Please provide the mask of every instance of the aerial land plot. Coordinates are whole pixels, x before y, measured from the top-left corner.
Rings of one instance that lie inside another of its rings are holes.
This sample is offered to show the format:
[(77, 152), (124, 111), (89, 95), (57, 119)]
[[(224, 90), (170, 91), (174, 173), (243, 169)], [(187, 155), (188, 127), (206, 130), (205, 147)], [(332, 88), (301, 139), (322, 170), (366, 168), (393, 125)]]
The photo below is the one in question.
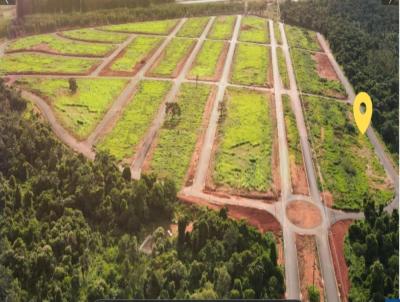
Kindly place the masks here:
[(316, 32), (307, 30), (300, 27), (291, 26), (289, 25), (285, 25), (285, 30), (288, 41), (289, 46), (292, 47), (308, 50), (315, 51), (320, 51), (320, 47), (318, 42), (317, 39)]
[(282, 83), (283, 88), (288, 89), (290, 88), (290, 84), (289, 79), (288, 72), (286, 64), (285, 56), (283, 51), (282, 48), (278, 47), (276, 49), (277, 53), (278, 63), (279, 72)]
[(157, 173), (160, 177), (168, 177), (174, 181), (179, 189), (182, 185), (192, 157), (198, 137), (203, 130), (201, 126), (206, 105), (213, 87), (209, 85), (198, 85), (191, 83), (183, 83), (177, 99), (177, 103), (180, 109), (180, 114), (176, 116), (167, 115), (164, 124), (157, 137), (153, 152), (150, 156), (147, 170)]
[(168, 77), (176, 77), (179, 73), (181, 68), (185, 62), (195, 44), (195, 40), (191, 39), (178, 38), (174, 38), (167, 46), (155, 63), (151, 69), (149, 74), (153, 76)]
[(276, 42), (278, 45), (282, 45), (283, 44), (280, 30), (279, 23), (274, 22), (273, 25), (274, 30), (274, 34)]
[(163, 40), (163, 37), (151, 36), (138, 36), (117, 56), (115, 60), (111, 62), (109, 66), (101, 74), (131, 75), (135, 74), (146, 62), (146, 58), (150, 57)]
[(31, 78), (29, 79), (21, 79), (16, 83), (22, 86), (45, 99), (53, 109), (57, 118), (65, 128), (69, 130), (74, 136), (81, 140), (85, 139), (91, 133), (107, 111), (113, 102), (121, 93), (128, 81), (123, 79), (87, 78), (76, 79), (77, 86), (77, 90), (74, 94), (69, 88), (69, 83), (68, 79), (47, 79)]
[(346, 93), (344, 87), (338, 79), (326, 55), (318, 53), (313, 54), (308, 51), (297, 49), (291, 49), (296, 76), (299, 88), (302, 92), (307, 93), (340, 98), (346, 98)]
[(201, 49), (197, 56), (191, 69), (188, 76), (191, 79), (196, 79), (197, 77), (201, 80), (218, 80), (222, 71), (224, 62), (228, 48), (228, 44), (223, 41), (206, 40), (203, 44)]
[(132, 23), (113, 25), (101, 27), (102, 30), (122, 32), (135, 33), (165, 35), (169, 34), (177, 24), (179, 20), (162, 20), (158, 21), (151, 21)]
[(4, 73), (7, 74), (47, 74), (70, 75), (80, 74), (81, 75), (87, 74), (97, 66), (101, 61), (87, 58), (64, 57), (56, 55), (43, 54), (37, 53), (16, 53), (3, 56), (0, 60), (0, 74)]
[(273, 163), (273, 149), (275, 121), (269, 95), (253, 90), (232, 88), (227, 91), (222, 112), (218, 135), (218, 143), (213, 163), (212, 179), (214, 184), (219, 188), (225, 189), (228, 188), (241, 192), (266, 192), (270, 190), (273, 185), (272, 169)]
[(223, 40), (227, 40), (231, 39), (233, 32), (236, 19), (236, 16), (220, 16), (215, 19), (215, 20), (213, 25), (208, 35), (208, 38), (211, 39)]
[(239, 41), (245, 42), (264, 43), (269, 43), (269, 30), (268, 21), (265, 19), (253, 16), (247, 16), (242, 18), (242, 21), (240, 30)]
[(87, 28), (85, 29), (80, 29), (61, 32), (59, 34), (65, 37), (72, 39), (89, 42), (110, 43), (122, 43), (127, 39), (128, 35), (124, 33), (119, 33), (102, 31), (91, 28)]
[(237, 84), (253, 86), (264, 86), (271, 87), (270, 74), (271, 73), (270, 66), (270, 52), (269, 47), (262, 45), (239, 43), (236, 48), (233, 66), (231, 74), (231, 82)]
[(6, 53), (24, 51), (35, 51), (54, 54), (58, 54), (76, 56), (86, 56), (101, 57), (105, 56), (116, 48), (114, 45), (101, 43), (90, 43), (75, 41), (69, 41), (67, 40), (52, 34), (46, 34), (44, 35), (38, 35), (21, 38), (10, 42), (6, 50)]
[(177, 34), (177, 36), (182, 37), (186, 37), (195, 38), (199, 37), (202, 33), (210, 18), (208, 17), (198, 17), (196, 18), (191, 18), (186, 21), (181, 28)]
[(336, 208), (351, 210), (362, 210), (364, 196), (368, 193), (377, 204), (387, 204), (393, 196), (392, 186), (383, 168), (375, 154), (373, 147), (365, 135), (361, 135), (355, 126), (350, 107), (347, 104), (316, 97), (304, 97), (305, 114), (317, 160), (322, 176), (322, 184), (325, 191), (326, 202)]

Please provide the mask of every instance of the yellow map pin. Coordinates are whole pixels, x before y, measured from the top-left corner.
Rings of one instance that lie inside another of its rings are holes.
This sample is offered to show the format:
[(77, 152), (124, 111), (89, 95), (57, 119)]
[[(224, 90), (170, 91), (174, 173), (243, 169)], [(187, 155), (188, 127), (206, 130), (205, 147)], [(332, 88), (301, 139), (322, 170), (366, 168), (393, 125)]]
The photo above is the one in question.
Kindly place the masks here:
[[(357, 94), (353, 103), (353, 112), (357, 127), (358, 127), (359, 131), (363, 134), (365, 133), (370, 123), (372, 115), (373, 108), (372, 107), (372, 102), (370, 97), (367, 93), (363, 92), (361, 92)], [(361, 112), (361, 105), (364, 104), (365, 106), (365, 112)]]

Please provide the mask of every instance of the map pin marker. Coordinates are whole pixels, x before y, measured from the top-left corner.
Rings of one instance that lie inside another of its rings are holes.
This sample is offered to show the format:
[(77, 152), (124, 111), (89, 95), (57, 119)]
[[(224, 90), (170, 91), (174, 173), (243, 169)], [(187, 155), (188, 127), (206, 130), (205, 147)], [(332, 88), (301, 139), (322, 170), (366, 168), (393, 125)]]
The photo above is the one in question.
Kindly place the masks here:
[[(372, 115), (373, 108), (372, 107), (372, 102), (370, 97), (367, 93), (363, 92), (361, 92), (357, 94), (353, 103), (353, 112), (356, 124), (360, 132), (363, 134), (365, 133), (370, 123)], [(365, 112), (360, 111), (362, 110), (361, 105), (364, 104), (365, 106)]]

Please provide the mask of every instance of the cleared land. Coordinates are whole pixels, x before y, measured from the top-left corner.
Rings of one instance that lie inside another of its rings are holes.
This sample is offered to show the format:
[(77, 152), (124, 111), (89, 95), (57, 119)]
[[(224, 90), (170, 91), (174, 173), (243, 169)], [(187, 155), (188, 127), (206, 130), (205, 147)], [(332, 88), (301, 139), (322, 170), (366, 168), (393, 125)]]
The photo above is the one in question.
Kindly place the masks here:
[(218, 41), (206, 40), (197, 56), (192, 68), (189, 73), (189, 77), (194, 79), (198, 77), (201, 80), (217, 80), (218, 74), (222, 69), (223, 65), (223, 60), (226, 54), (227, 46), (224, 41)]
[(317, 40), (316, 33), (316, 32), (311, 31), (298, 27), (291, 26), (289, 25), (285, 25), (285, 30), (289, 45), (292, 47), (308, 50), (315, 51), (320, 51), (320, 47)]
[(121, 24), (117, 25), (113, 25), (101, 27), (101, 29), (109, 31), (126, 32), (131, 33), (154, 34), (163, 35), (167, 35), (177, 24), (178, 20), (162, 20), (158, 21), (153, 21), (133, 23)]
[(289, 79), (288, 72), (286, 64), (285, 56), (283, 50), (279, 47), (278, 46), (277, 51), (278, 65), (280, 77), (282, 82), (282, 84), (285, 89), (289, 89), (290, 88), (290, 84)]
[(187, 20), (177, 34), (177, 36), (181, 37), (185, 37), (196, 38), (200, 36), (204, 29), (210, 18), (208, 17), (200, 17), (196, 18), (191, 18)]
[(120, 160), (130, 157), (135, 154), (135, 149), (145, 134), (152, 122), (161, 104), (162, 103), (171, 87), (171, 83), (164, 81), (145, 80), (140, 83), (136, 93), (131, 101), (124, 110), (121, 117), (111, 132), (106, 135), (96, 146), (99, 150), (107, 150), (119, 160)]
[(232, 36), (233, 31), (235, 22), (236, 20), (236, 16), (220, 16), (216, 18), (216, 19), (211, 30), (208, 35), (209, 40), (210, 39), (225, 40), (229, 40)]
[(240, 30), (239, 41), (245, 42), (264, 43), (269, 43), (269, 39), (268, 22), (266, 19), (252, 16), (247, 16), (243, 18), (242, 17), (242, 21)]
[(181, 87), (177, 100), (181, 113), (177, 116), (167, 115), (165, 122), (156, 139), (156, 145), (149, 164), (149, 170), (156, 173), (162, 177), (168, 177), (175, 181), (178, 188), (183, 184), (184, 178), (194, 151), (196, 142), (202, 130), (201, 126), (203, 118), (205, 107), (212, 89), (211, 85), (198, 85), (190, 83), (184, 83)]
[(270, 66), (270, 54), (269, 47), (261, 45), (249, 44), (241, 43), (237, 44), (231, 78), (231, 82), (236, 84), (262, 86), (270, 86), (269, 80)]
[(123, 33), (114, 33), (102, 31), (91, 28), (81, 29), (66, 31), (59, 33), (63, 36), (73, 39), (85, 41), (90, 42), (113, 43), (121, 43), (127, 39), (128, 35)]
[(62, 75), (85, 74), (89, 73), (100, 61), (98, 60), (70, 57), (70, 58), (54, 55), (35, 53), (18, 53), (6, 55), (0, 58), (0, 73), (11, 74), (29, 73), (30, 74), (58, 74)]
[(221, 120), (219, 130), (219, 142), (214, 161), (213, 182), (218, 186), (228, 187), (242, 191), (255, 191), (262, 192), (267, 191), (271, 188), (272, 180), (272, 151), (274, 135), (274, 127), (269, 96), (256, 91), (244, 89), (232, 89), (227, 90), (225, 98), (225, 107), (222, 112)]
[(362, 210), (363, 200), (368, 193), (377, 204), (386, 204), (393, 196), (393, 191), (384, 170), (374, 152), (372, 145), (366, 137), (360, 134), (356, 128), (348, 105), (316, 97), (305, 97), (304, 102), (305, 110), (304, 110), (317, 159), (323, 179), (323, 189), (329, 191), (333, 196), (333, 207), (351, 210)]
[(45, 52), (47, 53), (80, 56), (86, 56), (103, 57), (112, 51), (115, 47), (114, 45), (101, 43), (90, 43), (75, 41), (69, 41), (51, 34), (46, 34), (44, 35), (40, 35), (25, 37), (11, 42), (7, 47), (6, 52), (27, 51), (27, 50)]
[(188, 56), (190, 51), (195, 44), (195, 40), (191, 39), (178, 38), (174, 38), (167, 46), (149, 73), (154, 76), (167, 77), (175, 77), (179, 73), (181, 65), (183, 64)]
[(78, 88), (76, 92), (72, 93), (69, 88), (69, 81), (66, 79), (47, 79), (31, 78), (18, 80), (18, 84), (33, 92), (44, 98), (53, 109), (57, 117), (61, 124), (79, 139), (83, 140), (92, 132), (97, 124), (102, 118), (112, 103), (120, 94), (128, 81), (122, 79), (88, 78), (76, 80)]

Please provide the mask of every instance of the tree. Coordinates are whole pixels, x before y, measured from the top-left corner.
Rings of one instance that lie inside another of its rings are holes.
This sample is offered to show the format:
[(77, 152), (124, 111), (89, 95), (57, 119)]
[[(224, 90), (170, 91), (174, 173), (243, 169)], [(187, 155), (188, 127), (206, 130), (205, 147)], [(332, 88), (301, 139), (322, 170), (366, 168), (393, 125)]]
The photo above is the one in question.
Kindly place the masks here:
[(122, 174), (123, 178), (127, 181), (130, 181), (131, 179), (131, 172), (130, 167), (124, 167)]
[(219, 268), (216, 268), (214, 273), (215, 277), (214, 276), (215, 284), (215, 289), (218, 294), (220, 298), (226, 298), (230, 290), (231, 278), (225, 266), (223, 266)]
[(77, 82), (75, 78), (70, 78), (69, 81), (69, 87), (71, 94), (75, 94), (77, 91), (78, 87)]
[(319, 289), (314, 285), (310, 285), (309, 287), (308, 285), (307, 291), (309, 299), (310, 302), (319, 302), (320, 300), (320, 296)]

